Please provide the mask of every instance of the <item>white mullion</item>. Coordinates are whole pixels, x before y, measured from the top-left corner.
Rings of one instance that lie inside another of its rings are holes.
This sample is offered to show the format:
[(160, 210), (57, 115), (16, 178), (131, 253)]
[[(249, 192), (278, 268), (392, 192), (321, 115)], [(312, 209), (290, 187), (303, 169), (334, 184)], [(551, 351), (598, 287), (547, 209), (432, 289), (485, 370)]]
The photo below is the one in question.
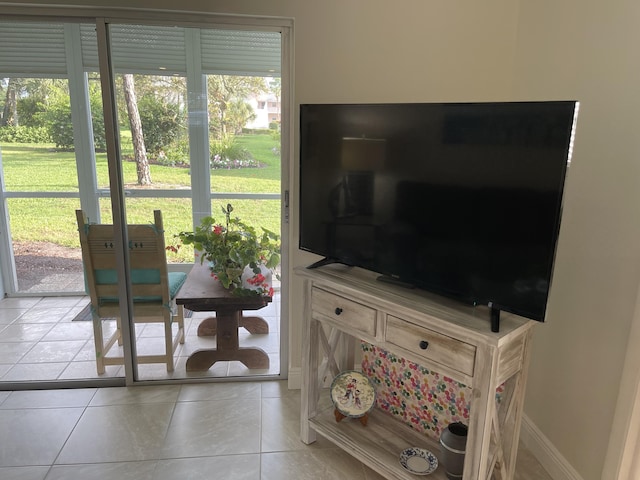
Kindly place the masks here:
[(88, 77), (84, 71), (81, 47), (80, 24), (68, 24), (64, 25), (65, 39), (65, 48), (70, 97), (72, 123), (73, 127), (76, 164), (81, 207), (92, 221), (99, 222), (100, 216), (97, 189), (95, 150), (92, 128), (92, 121), (89, 96)]
[(206, 76), (202, 72), (202, 64), (200, 38), (200, 30), (188, 28), (185, 32), (185, 39), (187, 62), (188, 127), (190, 152), (192, 199), (192, 215), (194, 228), (199, 225), (202, 218), (211, 215), (210, 184), (209, 139), (208, 109)]

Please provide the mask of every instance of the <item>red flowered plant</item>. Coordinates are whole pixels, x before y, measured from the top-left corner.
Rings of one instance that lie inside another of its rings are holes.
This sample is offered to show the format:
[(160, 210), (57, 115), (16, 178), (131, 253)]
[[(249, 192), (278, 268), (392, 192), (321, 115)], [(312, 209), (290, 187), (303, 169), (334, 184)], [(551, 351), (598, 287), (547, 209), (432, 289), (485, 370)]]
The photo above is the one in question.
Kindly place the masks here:
[(171, 245), (169, 245), (164, 248), (168, 251), (170, 251), (177, 254), (179, 250), (180, 246), (181, 245), (175, 245), (177, 246)]
[[(279, 235), (266, 229), (262, 228), (262, 233), (258, 234), (254, 228), (246, 224), (236, 217), (231, 218), (232, 205), (228, 204), (226, 208), (222, 207), (225, 218), (224, 224), (217, 222), (213, 217), (206, 217), (201, 220), (201, 225), (196, 228), (194, 232), (182, 232), (176, 235), (184, 245), (191, 245), (203, 254), (199, 255), (202, 264), (205, 260), (209, 262), (212, 274), (224, 287), (232, 290), (234, 295), (244, 296), (251, 295), (264, 295), (273, 296), (273, 289), (265, 279), (261, 267), (265, 267), (273, 272), (274, 276), (279, 277), (275, 270), (280, 262), (280, 248)], [(246, 267), (250, 268), (255, 275), (246, 281), (252, 288), (243, 287), (242, 275)]]

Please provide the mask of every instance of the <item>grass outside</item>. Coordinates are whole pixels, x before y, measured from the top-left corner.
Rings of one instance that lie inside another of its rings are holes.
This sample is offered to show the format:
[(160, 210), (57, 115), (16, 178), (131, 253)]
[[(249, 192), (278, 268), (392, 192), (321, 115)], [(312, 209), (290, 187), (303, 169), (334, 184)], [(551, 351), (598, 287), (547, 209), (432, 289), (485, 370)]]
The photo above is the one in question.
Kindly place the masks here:
[[(55, 151), (54, 145), (42, 144), (2, 144), (1, 148), (2, 160), (6, 190), (16, 192), (78, 192), (75, 153)], [(8, 202), (13, 242), (49, 242), (68, 247), (79, 248), (75, 211), (80, 205), (78, 198), (9, 198)], [(237, 141), (248, 149), (264, 166), (260, 168), (248, 168), (229, 170), (211, 170), (211, 192), (230, 193), (280, 193), (280, 156), (274, 153), (273, 149), (280, 146), (268, 134), (238, 136)], [(173, 236), (180, 231), (191, 230), (191, 200), (179, 198), (126, 198), (127, 218), (129, 223), (148, 223), (152, 221), (154, 209), (162, 209), (167, 244), (175, 244)], [(212, 216), (217, 219), (224, 220), (220, 207), (229, 203), (233, 204), (235, 214), (248, 224), (280, 232), (280, 204), (278, 200), (222, 200), (212, 200)], [(152, 187), (142, 187), (137, 185), (135, 162), (123, 162), (123, 175), (126, 189), (184, 189), (190, 187), (190, 172), (188, 168), (151, 165)], [(98, 188), (108, 188), (108, 172), (106, 154), (100, 153), (95, 156)], [(101, 221), (109, 222), (111, 218), (111, 204), (109, 198), (100, 198)], [(178, 255), (169, 254), (169, 261), (191, 261), (191, 252), (182, 252)]]

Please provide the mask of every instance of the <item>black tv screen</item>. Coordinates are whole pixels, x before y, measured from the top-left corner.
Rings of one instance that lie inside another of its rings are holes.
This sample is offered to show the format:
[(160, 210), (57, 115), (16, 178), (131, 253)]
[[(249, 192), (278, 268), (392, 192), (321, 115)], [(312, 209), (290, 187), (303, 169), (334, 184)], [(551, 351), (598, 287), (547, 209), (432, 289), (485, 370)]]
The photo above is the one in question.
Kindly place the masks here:
[(532, 102), (411, 104), (302, 104), (300, 112), (300, 249), (324, 256), (326, 261), (361, 267), (418, 287), (471, 304), (486, 305), (539, 321), (544, 320), (561, 217), (562, 198), (578, 104), (573, 101)]

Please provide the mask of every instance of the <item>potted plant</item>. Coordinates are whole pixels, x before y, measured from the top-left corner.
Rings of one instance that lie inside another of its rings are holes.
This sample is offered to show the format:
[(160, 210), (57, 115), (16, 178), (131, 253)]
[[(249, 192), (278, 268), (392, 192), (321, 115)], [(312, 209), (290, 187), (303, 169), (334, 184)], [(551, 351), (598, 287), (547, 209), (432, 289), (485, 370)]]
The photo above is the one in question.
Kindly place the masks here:
[(275, 270), (280, 262), (280, 236), (262, 227), (260, 235), (253, 226), (246, 224), (236, 217), (231, 217), (232, 205), (228, 203), (226, 208), (222, 206), (222, 212), (225, 216), (225, 223), (219, 223), (212, 217), (204, 217), (194, 232), (181, 232), (176, 235), (184, 245), (192, 245), (200, 254), (201, 263), (208, 262), (213, 276), (226, 288), (231, 290), (234, 295), (242, 296), (253, 295), (273, 296), (273, 289), (268, 278), (270, 273), (280, 278)]

